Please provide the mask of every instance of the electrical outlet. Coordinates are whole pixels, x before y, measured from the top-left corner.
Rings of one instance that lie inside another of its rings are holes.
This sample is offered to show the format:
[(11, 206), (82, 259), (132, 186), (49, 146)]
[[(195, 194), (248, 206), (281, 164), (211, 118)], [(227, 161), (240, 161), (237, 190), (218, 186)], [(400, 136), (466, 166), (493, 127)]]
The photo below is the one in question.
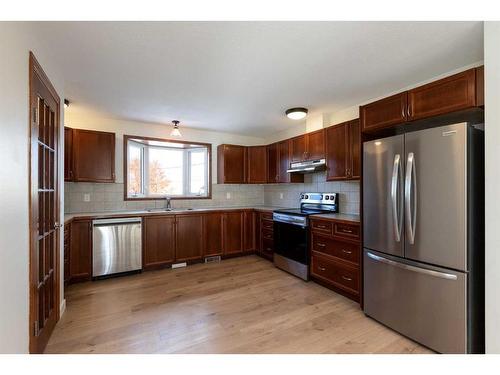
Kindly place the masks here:
[(85, 202), (90, 202), (90, 195), (89, 193), (85, 193), (83, 196), (84, 203)]
[(230, 192), (226, 192), (226, 199), (229, 199), (227, 200), (231, 199), (231, 193)]
[(282, 193), (280, 193), (280, 199), (282, 200), (284, 196), (284, 194)]

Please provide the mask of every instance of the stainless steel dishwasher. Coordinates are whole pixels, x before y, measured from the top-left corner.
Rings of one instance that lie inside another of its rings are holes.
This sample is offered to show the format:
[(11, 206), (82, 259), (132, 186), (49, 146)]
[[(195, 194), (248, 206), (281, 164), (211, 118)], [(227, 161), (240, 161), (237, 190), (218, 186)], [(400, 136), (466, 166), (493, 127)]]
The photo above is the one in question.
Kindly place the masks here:
[(98, 277), (139, 270), (142, 270), (142, 249), (141, 230), (142, 222), (140, 217), (135, 217), (131, 218), (102, 219), (93, 221), (93, 270), (92, 277)]

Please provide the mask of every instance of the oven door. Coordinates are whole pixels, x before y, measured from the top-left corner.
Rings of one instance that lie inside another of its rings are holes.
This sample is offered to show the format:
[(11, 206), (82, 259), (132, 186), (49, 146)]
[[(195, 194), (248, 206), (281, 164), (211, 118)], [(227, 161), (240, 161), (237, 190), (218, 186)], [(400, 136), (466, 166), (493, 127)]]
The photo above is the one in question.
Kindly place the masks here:
[(307, 227), (276, 221), (274, 221), (274, 252), (279, 255), (305, 265), (309, 265), (310, 259), (308, 246), (309, 240), (308, 229)]

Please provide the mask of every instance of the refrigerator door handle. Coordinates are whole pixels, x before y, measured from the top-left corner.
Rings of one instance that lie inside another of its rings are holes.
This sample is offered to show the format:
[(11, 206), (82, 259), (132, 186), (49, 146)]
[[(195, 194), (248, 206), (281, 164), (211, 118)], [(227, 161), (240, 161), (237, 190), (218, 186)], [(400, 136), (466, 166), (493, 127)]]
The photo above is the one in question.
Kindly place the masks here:
[(400, 214), (398, 194), (399, 180), (401, 165), (400, 158), (401, 160), (400, 154), (395, 154), (394, 159), (392, 176), (391, 185), (391, 191), (392, 209), (395, 238), (396, 242), (400, 242), (401, 238), (402, 216)]
[(370, 252), (366, 252), (366, 255), (373, 260), (378, 262), (387, 264), (396, 267), (406, 270), (423, 274), (431, 276), (445, 279), (450, 280), (457, 280), (457, 276), (453, 274), (445, 273), (418, 267), (394, 261), (374, 254)]
[[(408, 153), (407, 161), (405, 183), (405, 204), (406, 222), (409, 240), (409, 243), (413, 245), (415, 241), (416, 218), (417, 212), (417, 202), (416, 179), (416, 174), (415, 157), (413, 152)], [(413, 198), (413, 213), (411, 207), (411, 199), (413, 187), (414, 185)]]

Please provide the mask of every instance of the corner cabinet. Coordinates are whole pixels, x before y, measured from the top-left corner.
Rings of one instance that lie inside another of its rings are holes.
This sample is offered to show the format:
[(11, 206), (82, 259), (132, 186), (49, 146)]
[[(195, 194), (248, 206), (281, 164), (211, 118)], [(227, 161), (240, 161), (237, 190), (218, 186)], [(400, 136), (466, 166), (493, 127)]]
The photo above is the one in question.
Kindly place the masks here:
[(327, 174), (327, 181), (359, 179), (361, 171), (361, 138), (359, 120), (357, 119), (326, 128), (326, 152)]
[(115, 182), (115, 134), (113, 133), (89, 130), (65, 128), (64, 137), (65, 141), (64, 164), (64, 173), (65, 181), (84, 182)]
[(422, 119), (477, 107), (484, 106), (484, 66), (476, 67), (410, 90), (361, 106), (360, 113), (361, 131), (367, 133)]

